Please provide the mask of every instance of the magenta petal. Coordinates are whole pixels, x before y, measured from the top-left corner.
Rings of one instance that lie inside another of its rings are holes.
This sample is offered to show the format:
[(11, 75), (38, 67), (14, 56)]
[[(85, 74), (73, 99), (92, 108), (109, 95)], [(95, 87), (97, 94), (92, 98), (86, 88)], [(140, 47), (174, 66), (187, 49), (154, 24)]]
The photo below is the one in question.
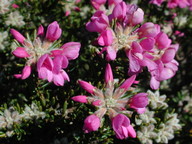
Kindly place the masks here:
[(116, 51), (113, 47), (109, 46), (106, 47), (107, 54), (106, 59), (108, 60), (112, 60), (116, 59), (117, 52)]
[(151, 77), (150, 83), (150, 87), (155, 90), (159, 88), (160, 84), (159, 80), (158, 82), (154, 77)]
[(112, 70), (110, 64), (107, 64), (105, 72), (105, 81), (106, 85), (110, 80), (112, 83), (113, 79), (113, 75)]
[(55, 85), (59, 86), (63, 86), (64, 84), (64, 80), (62, 74), (58, 73), (60, 74), (54, 74), (53, 77), (53, 81)]
[(169, 68), (164, 68), (161, 72), (159, 78), (160, 81), (169, 79), (175, 75), (175, 73), (173, 72), (174, 71)]
[(14, 77), (19, 79), (20, 78), (23, 76), (20, 74), (14, 74)]
[(152, 49), (153, 49), (153, 48), (155, 45), (155, 39), (151, 37), (150, 37), (146, 39), (145, 39), (140, 42), (140, 44), (144, 50), (149, 51)]
[(169, 47), (171, 43), (171, 41), (168, 37), (167, 34), (163, 33), (165, 32), (160, 32), (156, 37), (156, 42), (158, 46), (159, 49), (163, 49)]
[(138, 58), (135, 57), (130, 50), (126, 53), (128, 54), (129, 62), (129, 71), (132, 73), (139, 73), (140, 69), (141, 71), (141, 66), (139, 61)]
[(29, 77), (31, 73), (31, 66), (25, 66), (23, 70), (22, 69), (22, 74), (21, 79), (25, 79)]
[(80, 43), (76, 42), (67, 42), (69, 43), (65, 43), (61, 48), (63, 49), (63, 53), (62, 51), (63, 55), (64, 55), (70, 60), (74, 60), (75, 59), (79, 56), (79, 52), (81, 45)]
[(17, 57), (21, 58), (25, 58), (30, 56), (27, 52), (25, 48), (21, 47), (18, 47), (12, 52), (14, 56), (15, 55)]
[(55, 57), (53, 61), (54, 66), (53, 69), (53, 73), (58, 74), (59, 74), (62, 68), (63, 60), (63, 56), (61, 55), (59, 55)]
[(63, 70), (62, 69), (61, 73), (63, 77), (63, 79), (69, 82), (70, 80), (68, 74)]
[(128, 135), (133, 138), (136, 138), (136, 133), (132, 125), (129, 125), (128, 128)]
[(162, 56), (161, 60), (165, 63), (171, 62), (174, 58), (176, 53), (176, 50), (172, 48), (168, 48)]
[(111, 29), (106, 29), (108, 30), (103, 31), (100, 35), (97, 40), (98, 40), (98, 44), (102, 46), (110, 46), (112, 44), (113, 40), (113, 34)]
[(136, 78), (136, 75), (134, 75), (132, 76), (125, 81), (124, 82), (120, 87), (121, 89), (125, 89), (126, 90), (132, 85)]

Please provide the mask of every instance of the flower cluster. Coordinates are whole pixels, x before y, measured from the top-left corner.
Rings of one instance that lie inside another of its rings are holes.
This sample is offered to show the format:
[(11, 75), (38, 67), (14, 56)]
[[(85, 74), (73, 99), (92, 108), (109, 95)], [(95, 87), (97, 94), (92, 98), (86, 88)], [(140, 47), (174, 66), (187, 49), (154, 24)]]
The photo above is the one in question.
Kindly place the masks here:
[(122, 49), (124, 50), (129, 60), (129, 67), (128, 74), (133, 75), (142, 72), (143, 68), (147, 67), (151, 75), (150, 85), (152, 89), (158, 89), (161, 81), (169, 79), (174, 76), (178, 68), (178, 63), (174, 58), (179, 46), (178, 44), (171, 44), (171, 39), (161, 30), (159, 25), (148, 22), (145, 23), (139, 27), (139, 25), (143, 22), (144, 14), (143, 10), (139, 8), (133, 4), (131, 5), (127, 4), (121, 0), (117, 1), (111, 0), (108, 1), (108, 10), (104, 6), (107, 0), (99, 0), (101, 1), (91, 0), (93, 7), (97, 10), (91, 18), (91, 21), (86, 24), (86, 29), (91, 32), (98, 32), (99, 34), (98, 38), (96, 39), (95, 43), (102, 47), (101, 54), (106, 51), (106, 60), (113, 60), (117, 57), (117, 52)]
[(127, 108), (132, 109), (134, 109), (140, 114), (144, 113), (147, 105), (148, 103), (147, 93), (139, 93), (131, 97), (126, 95), (126, 91), (131, 91), (131, 85), (136, 82), (135, 81), (136, 76), (134, 75), (129, 78), (123, 82), (123, 83), (120, 87), (115, 89), (114, 85), (115, 83), (113, 77), (113, 75), (110, 64), (107, 64), (107, 65), (105, 73), (105, 90), (103, 91), (97, 88), (85, 81), (81, 80), (78, 81), (81, 87), (91, 94), (92, 96), (79, 95), (77, 96), (72, 97), (73, 100), (79, 102), (84, 103), (88, 103), (94, 106), (98, 109), (95, 113), (87, 117), (84, 122), (84, 126), (83, 128), (85, 133), (91, 132), (92, 131), (96, 131), (100, 126), (101, 120), (105, 114), (109, 115), (110, 120), (111, 118), (113, 130), (115, 131), (116, 135), (116, 137), (120, 139), (124, 139), (128, 137), (132, 137), (134, 138), (136, 137), (136, 133), (133, 127), (130, 123), (130, 121), (128, 117), (123, 114), (131, 115), (132, 111), (131, 110), (127, 110)]
[(11, 34), (13, 35), (17, 42), (19, 42), (22, 46), (18, 47), (12, 52), (15, 56), (20, 58), (24, 58), (27, 60), (24, 69), (23, 69), (21, 74), (15, 74), (15, 77), (18, 78), (25, 79), (29, 77), (31, 73), (31, 66), (35, 64), (37, 65), (37, 69), (38, 75), (40, 79), (46, 79), (50, 82), (54, 81), (54, 84), (60, 86), (64, 85), (65, 80), (69, 81), (69, 78), (67, 74), (63, 69), (67, 68), (69, 61), (69, 60), (73, 60), (77, 58), (79, 54), (80, 47), (80, 43), (76, 42), (69, 42), (64, 44), (63, 46), (59, 47), (58, 46), (59, 43), (57, 41), (61, 35), (62, 31), (57, 22), (55, 21), (49, 25), (47, 29), (46, 34), (42, 25), (38, 28), (37, 34), (34, 40), (32, 42), (29, 37), (25, 38), (24, 36), (14, 29), (11, 29)]
[(192, 1), (190, 0), (151, 0), (150, 3), (152, 3), (158, 6), (160, 6), (163, 2), (167, 2), (167, 7), (173, 9), (171, 8), (181, 7), (179, 8), (184, 8), (189, 7), (191, 11), (192, 9)]

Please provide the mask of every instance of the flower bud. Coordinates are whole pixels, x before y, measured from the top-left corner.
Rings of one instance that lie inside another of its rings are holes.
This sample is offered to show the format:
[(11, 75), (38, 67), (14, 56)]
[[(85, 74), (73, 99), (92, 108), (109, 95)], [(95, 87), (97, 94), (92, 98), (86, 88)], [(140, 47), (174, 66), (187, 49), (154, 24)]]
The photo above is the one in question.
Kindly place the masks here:
[(123, 89), (127, 90), (133, 83), (135, 81), (136, 75), (134, 75), (132, 76), (125, 81), (124, 82), (120, 87), (122, 89)]
[(100, 126), (100, 120), (98, 116), (97, 118), (97, 116), (93, 114), (89, 116), (84, 120), (84, 124), (83, 129), (85, 133), (87, 133), (98, 130), (98, 129)]
[(107, 64), (105, 72), (105, 83), (108, 83), (110, 80), (112, 83), (113, 79), (113, 75), (112, 70), (110, 64)]
[(24, 47), (18, 47), (11, 53), (15, 56), (21, 58), (25, 58), (30, 56), (27, 52)]
[(94, 91), (95, 87), (91, 85), (91, 84), (87, 82), (82, 80), (78, 80), (78, 82), (83, 89), (92, 94), (94, 93)]
[(49, 24), (48, 28), (47, 29), (46, 35), (46, 39), (52, 42), (58, 39), (61, 35), (62, 31), (59, 26), (57, 22), (57, 21), (52, 22), (54, 23)]
[(130, 107), (133, 108), (143, 108), (147, 106), (148, 104), (148, 99), (147, 95), (149, 94), (146, 93), (141, 93), (134, 95), (130, 100)]
[(81, 95), (77, 95), (79, 96), (75, 96), (71, 98), (73, 100), (77, 102), (83, 103), (87, 103), (88, 101), (87, 100), (87, 96)]
[(16, 30), (15, 29), (11, 29), (10, 31), (11, 33), (14, 37), (19, 43), (24, 43), (24, 42), (26, 38)]

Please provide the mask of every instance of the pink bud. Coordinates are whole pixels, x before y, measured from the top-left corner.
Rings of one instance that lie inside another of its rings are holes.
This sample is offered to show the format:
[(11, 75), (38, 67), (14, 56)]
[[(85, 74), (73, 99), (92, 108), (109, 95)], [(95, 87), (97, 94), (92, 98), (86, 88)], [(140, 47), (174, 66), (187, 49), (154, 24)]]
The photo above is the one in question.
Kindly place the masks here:
[(18, 8), (20, 7), (16, 4), (12, 4), (12, 7), (14, 8)]
[(125, 81), (124, 82), (120, 87), (121, 89), (125, 89), (126, 90), (132, 85), (136, 78), (136, 75), (134, 75), (132, 76)]
[(48, 29), (47, 27), (46, 38), (47, 39), (52, 42), (58, 39), (61, 35), (62, 31), (59, 26), (57, 22), (57, 21), (52, 22), (54, 23), (49, 24)]
[(81, 95), (77, 95), (79, 96), (75, 96), (71, 98), (73, 100), (77, 102), (83, 103), (87, 103), (88, 101), (87, 100), (87, 96)]
[(111, 29), (106, 29), (108, 30), (102, 31), (102, 32), (98, 38), (97, 41), (98, 39), (98, 44), (102, 46), (110, 46), (113, 42), (113, 34)]
[(88, 133), (93, 131), (97, 131), (100, 126), (100, 120), (98, 116), (97, 118), (97, 116), (93, 114), (89, 116), (84, 120), (84, 124), (83, 129), (85, 133)]
[(95, 87), (89, 83), (85, 81), (81, 80), (78, 80), (78, 82), (83, 89), (92, 94), (94, 93), (94, 91)]
[(106, 85), (110, 80), (112, 83), (113, 79), (113, 75), (112, 70), (110, 64), (107, 64), (105, 72), (105, 81)]
[(142, 9), (139, 8), (133, 13), (132, 22), (131, 21), (132, 25), (136, 25), (142, 22), (144, 17), (144, 13)]
[(112, 17), (115, 19), (116, 18), (120, 20), (123, 20), (126, 15), (127, 7), (125, 2), (121, 2), (117, 4), (114, 8), (112, 13)]
[(133, 108), (143, 108), (147, 106), (148, 104), (148, 99), (147, 95), (149, 94), (146, 93), (141, 93), (134, 95), (130, 100), (130, 107)]
[(15, 29), (11, 29), (10, 31), (11, 33), (14, 37), (19, 43), (24, 43), (25, 39), (25, 37), (16, 30)]
[(98, 32), (100, 33), (104, 30), (109, 26), (109, 20), (107, 15), (102, 11), (96, 11), (92, 17), (91, 16), (91, 21), (86, 24), (86, 29), (91, 32)]
[(23, 47), (18, 47), (11, 53), (17, 57), (21, 58), (25, 58), (30, 56), (27, 52), (25, 48)]
[(41, 24), (38, 29), (37, 34), (39, 36), (44, 35), (44, 28)]

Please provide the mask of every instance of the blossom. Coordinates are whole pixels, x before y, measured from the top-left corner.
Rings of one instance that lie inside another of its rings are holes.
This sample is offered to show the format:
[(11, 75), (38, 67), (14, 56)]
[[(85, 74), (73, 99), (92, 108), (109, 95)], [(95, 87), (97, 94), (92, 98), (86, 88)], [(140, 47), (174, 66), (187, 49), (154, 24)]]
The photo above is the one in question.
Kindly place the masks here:
[[(137, 75), (134, 75), (129, 78), (122, 83), (119, 87), (115, 89), (115, 82), (113, 76), (112, 69), (110, 65), (111, 64), (107, 64), (105, 71), (105, 87), (104, 91), (101, 90), (96, 87), (85, 81), (81, 80), (78, 81), (81, 87), (85, 90), (91, 94), (91, 96), (79, 95), (72, 97), (72, 100), (82, 103), (85, 103), (90, 104), (96, 107), (98, 111), (95, 111), (93, 115), (98, 117), (101, 120), (104, 115), (107, 114), (111, 120), (113, 129), (115, 131), (117, 138), (122, 139), (124, 139), (128, 137), (132, 137), (135, 138), (136, 136), (135, 130), (133, 128), (130, 124), (130, 120), (124, 115), (122, 113), (131, 115), (133, 111), (125, 109), (127, 108), (138, 109), (143, 108), (144, 110), (148, 103), (147, 97), (147, 93), (139, 93), (132, 98), (125, 96), (125, 95), (127, 91), (131, 91), (131, 85), (135, 82), (136, 76)], [(90, 122), (92, 126), (92, 118)], [(135, 110), (139, 113), (140, 113), (139, 110)], [(97, 125), (99, 120), (98, 119), (96, 123)], [(91, 131), (95, 131), (96, 129), (95, 130), (91, 130)], [(88, 131), (85, 132), (89, 132), (89, 129)], [(118, 120), (121, 119), (121, 121)]]
[(36, 37), (33, 41), (33, 43), (31, 40), (27, 39), (21, 34), (17, 31), (13, 29), (11, 29), (11, 33), (14, 37), (22, 46), (17, 48), (12, 52), (16, 57), (20, 58), (24, 58), (27, 60), (24, 68), (21, 74), (16, 74), (15, 77), (18, 78), (25, 79), (29, 77), (31, 73), (31, 67), (35, 65), (37, 66), (38, 77), (41, 79), (48, 80), (49, 82), (53, 82), (55, 85), (59, 86), (63, 86), (65, 81), (70, 81), (68, 74), (66, 73), (64, 69), (66, 69), (70, 60), (72, 60), (76, 59), (79, 55), (79, 51), (81, 46), (80, 43), (76, 42), (70, 42), (66, 43), (59, 48), (57, 47), (58, 43), (57, 41), (61, 35), (62, 31), (59, 25), (55, 20), (54, 22), (49, 25), (46, 32), (45, 32), (43, 27), (41, 24), (38, 29)]
[(119, 114), (113, 118), (112, 121), (112, 125), (114, 132), (115, 130), (116, 136), (119, 139), (124, 139), (128, 137), (129, 136), (134, 138), (136, 137), (136, 133), (132, 126), (130, 125), (130, 121), (126, 116), (122, 114)]

